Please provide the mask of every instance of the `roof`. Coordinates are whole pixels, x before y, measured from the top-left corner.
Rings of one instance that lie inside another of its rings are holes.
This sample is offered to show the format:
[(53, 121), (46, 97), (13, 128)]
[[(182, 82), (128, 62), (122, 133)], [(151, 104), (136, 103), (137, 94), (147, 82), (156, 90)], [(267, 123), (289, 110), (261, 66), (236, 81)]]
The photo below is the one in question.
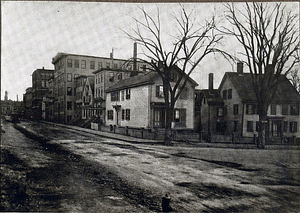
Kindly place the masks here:
[(130, 88), (148, 84), (150, 84), (154, 83), (154, 80), (158, 78), (159, 78), (159, 74), (155, 72), (150, 72), (148, 73), (143, 75), (139, 75), (122, 80), (108, 88), (105, 92), (109, 92), (126, 88)]
[[(252, 82), (251, 73), (245, 73), (241, 74), (234, 72), (226, 72), (223, 78), (219, 88), (221, 88), (226, 78), (229, 78), (232, 83), (234, 86), (243, 102), (255, 102), (257, 101)], [(283, 80), (277, 87), (277, 89), (275, 97), (273, 101), (274, 102), (300, 102), (300, 95), (292, 85), (288, 79), (287, 80), (286, 76), (282, 75)]]
[(146, 71), (131, 70), (123, 69), (117, 68), (119, 69), (113, 68), (101, 68), (95, 71), (93, 71), (93, 74), (96, 74), (102, 71), (114, 71), (129, 72), (135, 72), (142, 73), (146, 73)]
[[(151, 84), (158, 78), (160, 78), (159, 74), (156, 72), (152, 71), (143, 75), (139, 75), (122, 80), (108, 88), (105, 92), (109, 92), (126, 88), (130, 88), (139, 86), (147, 84)], [(196, 86), (198, 85), (192, 78), (186, 75), (187, 76), (189, 81)], [(183, 72), (178, 68), (177, 67), (177, 71), (180, 71), (182, 74)]]
[(211, 105), (217, 105), (222, 104), (220, 105), (224, 104), (224, 102), (221, 96), (220, 95), (219, 90), (215, 89), (211, 91), (208, 89), (204, 89), (206, 90), (201, 90), (199, 91), (203, 94), (202, 98), (201, 96), (201, 100), (204, 95), (204, 98), (205, 97), (207, 101), (208, 104)]
[(62, 57), (71, 56), (87, 57), (91, 58), (104, 59), (110, 60), (123, 61), (128, 61), (128, 59), (120, 59), (116, 58), (104, 57), (94, 56), (88, 55), (76, 54), (68, 53), (58, 52), (52, 59), (52, 64), (53, 64), (59, 59)]

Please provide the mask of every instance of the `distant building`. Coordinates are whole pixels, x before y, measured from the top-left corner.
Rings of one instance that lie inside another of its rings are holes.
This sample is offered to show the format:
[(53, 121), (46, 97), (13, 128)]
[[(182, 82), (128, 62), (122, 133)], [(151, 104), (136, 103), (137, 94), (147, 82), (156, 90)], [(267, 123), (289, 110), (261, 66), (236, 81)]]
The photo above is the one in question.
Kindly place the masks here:
[[(63, 123), (67, 123), (77, 116), (76, 111), (76, 78), (80, 75), (87, 76), (92, 75), (94, 71), (100, 70), (103, 68), (112, 69), (129, 70), (133, 70), (134, 62), (122, 59), (114, 59), (112, 53), (110, 58), (81, 55), (72, 54), (64, 53), (59, 53), (51, 60), (55, 67), (54, 74), (54, 93), (55, 101), (54, 114), (55, 120)], [(72, 95), (67, 95), (71, 93), (69, 92), (72, 91)]]
[(27, 93), (23, 94), (24, 112), (24, 117), (28, 119), (30, 119), (31, 118), (33, 114), (32, 109), (32, 87), (28, 87), (26, 90), (26, 92)]
[[(165, 128), (165, 104), (164, 102), (162, 81), (159, 75), (155, 72), (151, 72), (146, 74), (136, 76), (123, 80), (112, 86), (105, 91), (107, 93), (106, 100), (106, 112), (105, 123), (107, 126), (126, 127), (141, 128), (150, 129)], [(194, 100), (196, 82), (189, 78), (185, 88), (177, 101), (175, 105), (174, 116), (172, 123), (172, 128), (180, 130), (194, 129)], [(179, 70), (173, 72), (181, 72), (183, 71)], [(173, 81), (172, 85), (176, 83)]]
[(21, 101), (15, 101), (8, 99), (8, 93), (9, 92), (5, 91), (5, 95), (4, 100), (1, 100), (1, 115), (3, 116), (7, 116), (18, 115), (16, 116), (21, 117), (23, 115), (24, 111), (24, 103)]
[(38, 69), (33, 72), (32, 77), (32, 108), (33, 118), (36, 119), (41, 119), (42, 117), (42, 103), (44, 96), (48, 93), (48, 89), (49, 85), (48, 84), (48, 80), (53, 76), (54, 70), (47, 69), (41, 68), (43, 69)]

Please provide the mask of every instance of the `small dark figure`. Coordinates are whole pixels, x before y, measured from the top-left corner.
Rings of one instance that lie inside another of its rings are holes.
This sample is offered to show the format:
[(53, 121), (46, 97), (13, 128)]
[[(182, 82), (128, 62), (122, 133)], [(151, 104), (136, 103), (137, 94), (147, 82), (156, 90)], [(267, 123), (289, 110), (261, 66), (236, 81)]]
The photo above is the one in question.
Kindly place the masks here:
[(172, 211), (172, 208), (170, 207), (170, 203), (169, 205), (171, 198), (167, 195), (169, 194), (167, 194), (163, 196), (162, 199), (162, 211), (164, 212), (168, 212)]

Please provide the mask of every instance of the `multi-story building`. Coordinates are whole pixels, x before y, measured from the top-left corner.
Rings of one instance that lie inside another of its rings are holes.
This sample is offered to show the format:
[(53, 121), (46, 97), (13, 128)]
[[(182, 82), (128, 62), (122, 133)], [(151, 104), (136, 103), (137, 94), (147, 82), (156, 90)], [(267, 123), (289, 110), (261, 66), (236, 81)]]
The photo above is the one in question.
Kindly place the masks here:
[[(105, 122), (106, 126), (126, 127), (150, 129), (163, 128), (165, 127), (165, 105), (163, 93), (162, 79), (160, 77), (156, 72), (149, 72), (149, 73), (132, 77), (121, 81), (106, 90), (107, 95), (106, 102), (106, 115)], [(190, 78), (188, 78), (187, 84), (176, 103), (174, 113), (174, 119), (172, 123), (172, 129), (186, 129), (194, 130), (194, 104), (195, 86), (198, 84)], [(173, 81), (171, 85), (176, 84)], [(175, 72), (183, 72), (178, 70)]]
[(27, 117), (27, 119), (31, 118), (33, 114), (32, 111), (32, 87), (28, 87), (25, 94), (23, 94), (24, 110), (24, 115), (26, 119)]
[(111, 69), (128, 70), (133, 70), (134, 62), (122, 59), (114, 59), (112, 53), (110, 58), (92, 56), (71, 54), (65, 53), (59, 53), (51, 60), (55, 67), (54, 74), (54, 95), (56, 99), (54, 110), (55, 108), (54, 114), (56, 118), (59, 122), (68, 123), (71, 119), (77, 115), (76, 112), (76, 78), (80, 75), (92, 75), (94, 71), (100, 70), (103, 68)]
[(43, 98), (48, 92), (48, 79), (52, 77), (54, 72), (54, 70), (46, 69), (45, 70), (44, 67), (42, 69), (38, 69), (33, 72), (32, 77), (32, 108), (33, 118), (36, 119), (41, 119), (42, 117), (42, 102)]

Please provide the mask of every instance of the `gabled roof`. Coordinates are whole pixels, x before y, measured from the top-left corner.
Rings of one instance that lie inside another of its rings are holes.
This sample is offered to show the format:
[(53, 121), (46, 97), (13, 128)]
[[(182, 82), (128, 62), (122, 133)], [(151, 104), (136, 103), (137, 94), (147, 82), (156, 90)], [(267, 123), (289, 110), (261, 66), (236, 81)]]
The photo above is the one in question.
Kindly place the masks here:
[[(251, 75), (250, 73), (245, 73), (241, 74), (234, 72), (226, 72), (219, 87), (219, 89), (221, 89), (226, 79), (229, 78), (229, 79), (237, 91), (239, 95), (243, 102), (255, 102), (257, 101), (252, 82)], [(274, 102), (300, 102), (300, 95), (296, 90), (291, 84), (289, 80), (285, 77), (287, 76), (282, 75), (282, 81), (277, 87), (277, 89), (275, 97), (273, 101)]]
[(135, 87), (148, 84), (153, 84), (155, 79), (159, 78), (159, 75), (155, 72), (150, 72), (144, 75), (139, 75), (122, 80), (115, 84), (109, 87), (105, 92), (109, 92), (122, 89)]
[(200, 99), (202, 99), (199, 101), (202, 101), (203, 97), (205, 97), (207, 101), (208, 104), (211, 105), (220, 105), (224, 104), (224, 102), (222, 98), (219, 93), (219, 90), (215, 89), (211, 91), (207, 89), (203, 89), (205, 90), (200, 90), (201, 95), (202, 94)]
[[(152, 71), (142, 75), (140, 75), (128, 78), (124, 80), (122, 80), (115, 84), (109, 87), (105, 92), (109, 92), (122, 89), (135, 87), (148, 84), (153, 84), (156, 79), (161, 77), (159, 75), (157, 72)], [(195, 81), (184, 73), (188, 78), (189, 81), (196, 86), (198, 85)], [(183, 73), (179, 68), (176, 68), (177, 71)]]

